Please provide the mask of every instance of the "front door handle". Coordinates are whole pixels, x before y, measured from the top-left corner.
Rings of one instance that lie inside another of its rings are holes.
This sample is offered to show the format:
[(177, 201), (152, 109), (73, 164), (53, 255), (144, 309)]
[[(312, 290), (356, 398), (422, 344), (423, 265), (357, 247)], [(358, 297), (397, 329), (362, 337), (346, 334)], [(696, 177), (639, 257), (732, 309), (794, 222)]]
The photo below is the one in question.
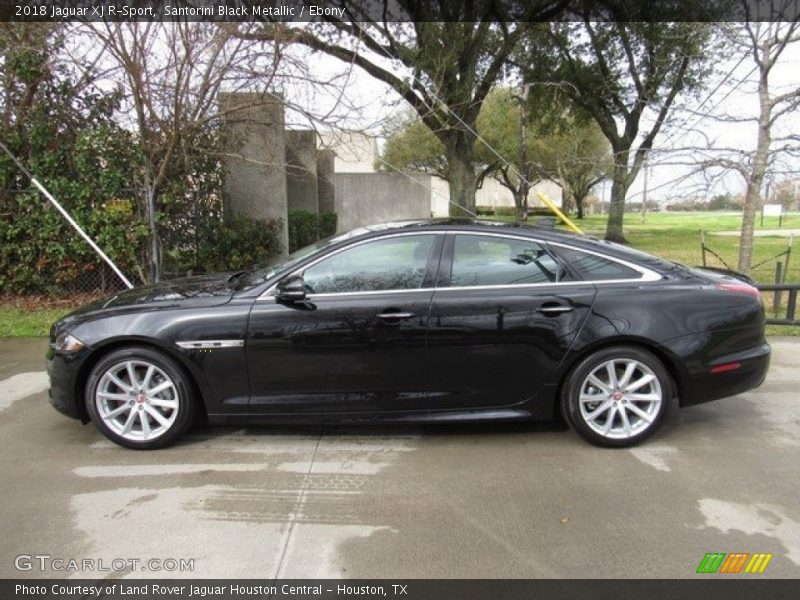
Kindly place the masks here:
[(556, 304), (554, 303), (547, 303), (536, 309), (538, 313), (539, 312), (545, 314), (559, 314), (574, 311), (574, 306)]
[(408, 312), (384, 312), (377, 315), (377, 318), (389, 324), (396, 324), (414, 317), (414, 313)]

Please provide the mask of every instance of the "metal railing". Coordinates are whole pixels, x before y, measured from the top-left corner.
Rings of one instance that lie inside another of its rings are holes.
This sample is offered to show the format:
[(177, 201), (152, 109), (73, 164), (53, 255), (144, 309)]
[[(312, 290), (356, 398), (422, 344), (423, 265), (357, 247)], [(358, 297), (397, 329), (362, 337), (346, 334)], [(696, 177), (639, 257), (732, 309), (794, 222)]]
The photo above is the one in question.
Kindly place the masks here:
[[(776, 325), (792, 325), (796, 326), (800, 325), (800, 319), (798, 319), (797, 306), (797, 296), (800, 289), (800, 284), (792, 284), (780, 283), (778, 284), (758, 284), (759, 291), (763, 293), (772, 293), (772, 301), (771, 312), (768, 306), (766, 323)], [(784, 293), (787, 294), (786, 302), (784, 311), (783, 305)]]

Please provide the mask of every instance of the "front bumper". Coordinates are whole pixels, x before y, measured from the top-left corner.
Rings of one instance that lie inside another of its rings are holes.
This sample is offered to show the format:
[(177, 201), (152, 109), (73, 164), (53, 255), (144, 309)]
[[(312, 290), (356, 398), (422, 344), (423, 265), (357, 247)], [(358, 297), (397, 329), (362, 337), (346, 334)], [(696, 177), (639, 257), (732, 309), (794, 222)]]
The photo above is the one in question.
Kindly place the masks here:
[(78, 377), (82, 363), (89, 354), (89, 350), (85, 348), (75, 353), (65, 354), (59, 353), (49, 348), (46, 359), (46, 369), (50, 380), (49, 399), (52, 406), (61, 413), (71, 418), (80, 420), (84, 423), (88, 422), (88, 416), (83, 408), (82, 399), (77, 392)]

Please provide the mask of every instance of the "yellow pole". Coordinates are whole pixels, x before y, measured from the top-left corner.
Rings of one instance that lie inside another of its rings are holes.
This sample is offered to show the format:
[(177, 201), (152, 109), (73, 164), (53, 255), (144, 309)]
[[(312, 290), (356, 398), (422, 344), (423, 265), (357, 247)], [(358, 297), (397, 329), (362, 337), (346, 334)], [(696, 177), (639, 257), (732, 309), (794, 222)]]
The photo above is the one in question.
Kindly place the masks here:
[(538, 199), (544, 203), (552, 212), (556, 214), (561, 221), (572, 231), (582, 235), (583, 233), (557, 206), (557, 205), (542, 192), (538, 190), (537, 195)]

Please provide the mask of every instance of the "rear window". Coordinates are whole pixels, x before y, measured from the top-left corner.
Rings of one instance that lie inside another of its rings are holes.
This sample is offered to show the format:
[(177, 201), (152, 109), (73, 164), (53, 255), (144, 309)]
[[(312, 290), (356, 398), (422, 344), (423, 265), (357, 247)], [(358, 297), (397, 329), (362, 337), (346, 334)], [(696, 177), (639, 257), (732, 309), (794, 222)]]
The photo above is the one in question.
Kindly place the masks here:
[(616, 280), (620, 279), (629, 280), (642, 279), (642, 273), (615, 261), (601, 256), (569, 248), (555, 247), (557, 252), (582, 279), (593, 281)]

